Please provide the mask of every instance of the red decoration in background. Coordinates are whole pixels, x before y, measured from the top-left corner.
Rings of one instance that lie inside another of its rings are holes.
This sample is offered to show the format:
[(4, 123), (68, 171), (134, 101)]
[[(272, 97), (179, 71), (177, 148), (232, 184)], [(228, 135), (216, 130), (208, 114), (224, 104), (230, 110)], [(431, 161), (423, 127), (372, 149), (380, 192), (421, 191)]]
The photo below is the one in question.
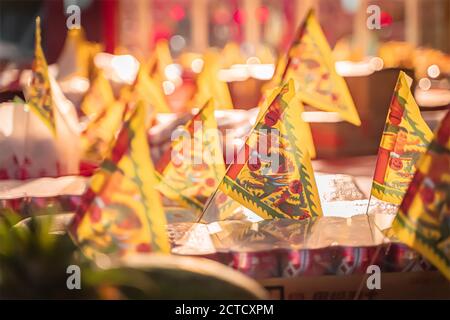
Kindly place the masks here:
[(159, 24), (154, 27), (153, 39), (154, 37), (154, 43), (155, 43), (159, 40), (165, 39), (167, 40), (171, 37), (172, 33), (172, 32), (171, 28), (167, 26), (162, 24)]
[(231, 18), (231, 15), (227, 8), (222, 7), (217, 9), (213, 12), (213, 21), (217, 24), (225, 24), (229, 22)]
[(268, 21), (270, 13), (268, 8), (266, 6), (262, 6), (258, 8), (257, 12), (257, 16), (260, 22), (262, 23), (266, 23)]
[(116, 44), (116, 27), (117, 23), (116, 19), (117, 7), (117, 0), (101, 1), (101, 11), (103, 18), (103, 34), (105, 49), (106, 52), (110, 53), (114, 53), (115, 48)]
[(169, 13), (171, 18), (176, 21), (180, 21), (184, 19), (185, 15), (185, 11), (183, 7), (180, 5), (175, 5), (170, 9), (170, 13)]
[(244, 10), (238, 9), (234, 12), (233, 16), (233, 20), (238, 24), (243, 24), (245, 21), (245, 14)]
[(381, 26), (384, 27), (390, 26), (393, 22), (393, 20), (392, 16), (388, 13), (382, 10), (380, 18)]

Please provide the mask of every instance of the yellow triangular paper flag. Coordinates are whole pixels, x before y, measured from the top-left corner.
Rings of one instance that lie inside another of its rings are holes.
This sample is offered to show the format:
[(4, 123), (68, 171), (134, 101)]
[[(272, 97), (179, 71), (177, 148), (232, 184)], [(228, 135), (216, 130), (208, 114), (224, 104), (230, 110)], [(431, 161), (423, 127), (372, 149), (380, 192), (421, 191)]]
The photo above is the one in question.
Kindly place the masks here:
[(306, 104), (321, 109), (325, 111), (336, 112), (345, 120), (357, 126), (361, 125), (361, 121), (345, 81), (335, 70), (335, 63), (332, 57), (332, 52), (317, 20), (312, 10), (301, 26), (292, 46), (289, 51), (286, 63), (282, 63), (277, 66), (282, 69), (276, 71), (276, 77), (281, 77), (282, 82), (286, 81), (291, 78), (295, 80), (296, 89), (301, 100)]
[(52, 99), (51, 86), (50, 80), (48, 72), (48, 67), (41, 44), (41, 36), (40, 19), (38, 16), (36, 19), (35, 48), (35, 57), (33, 63), (31, 84), (27, 89), (26, 93), (27, 97), (27, 104), (31, 111), (35, 113), (51, 131), (56, 136), (56, 128), (54, 111)]
[(434, 139), (430, 144), (427, 151), (422, 155), (417, 164), (417, 170), (400, 206), (399, 211), (393, 223), (393, 232), (400, 240), (416, 250), (432, 263), (450, 280), (450, 162), (450, 112), (449, 110), (436, 131)]
[(95, 173), (90, 182), (89, 188), (84, 195), (79, 209), (70, 227), (71, 234), (87, 256), (92, 257), (99, 253), (123, 256), (139, 253), (154, 252), (170, 252), (166, 229), (166, 220), (160, 197), (154, 187), (156, 183), (154, 169), (150, 156), (144, 123), (145, 113), (145, 107), (140, 103), (134, 112), (123, 125), (109, 156), (102, 164), (99, 171)]
[(194, 107), (203, 106), (208, 100), (212, 98), (216, 105), (216, 109), (233, 109), (233, 104), (227, 83), (217, 78), (221, 67), (220, 62), (220, 57), (218, 53), (209, 50), (204, 57), (204, 64), (203, 69), (197, 78), (197, 91), (193, 99)]
[[(301, 219), (322, 215), (321, 205), (309, 155), (300, 133), (301, 109), (292, 100), (295, 96), (294, 84), (291, 79), (278, 93), (273, 99), (259, 119), (233, 164), (228, 167), (226, 174), (219, 187), (222, 192), (249, 209), (262, 219), (282, 218)], [(203, 218), (208, 221), (208, 216)], [(223, 215), (221, 219), (227, 219)]]
[(420, 157), (425, 151), (433, 135), (431, 131), (421, 116), (419, 109), (410, 90), (410, 86), (412, 81), (404, 72), (400, 72), (399, 76), (387, 115), (386, 122), (380, 144), (372, 189), (371, 194), (380, 200), (386, 201), (396, 205), (400, 204), (407, 189), (416, 170), (416, 163)]
[(126, 104), (122, 99), (115, 101), (106, 107), (98, 116), (94, 121), (88, 123), (86, 128), (82, 133), (81, 138), (81, 142), (83, 154), (83, 159), (94, 162), (98, 162), (104, 159), (117, 132), (120, 128), (124, 115)]
[(93, 82), (83, 100), (80, 107), (82, 111), (91, 121), (96, 119), (104, 110), (114, 103), (115, 99), (113, 91), (108, 79), (107, 80), (102, 70), (98, 70), (96, 77)]
[(214, 115), (214, 103), (211, 99), (184, 127), (165, 154), (157, 167), (158, 174), (160, 182), (157, 187), (167, 198), (178, 202), (183, 205), (194, 209), (201, 212), (204, 204), (208, 198), (216, 189), (225, 172), (225, 168), (222, 150), (216, 121)]
[(168, 104), (165, 96), (162, 90), (162, 86), (155, 80), (150, 77), (144, 70), (145, 69), (140, 69), (137, 78), (133, 91), (133, 92), (137, 100), (142, 100), (148, 108), (150, 106), (158, 113), (166, 113), (170, 112), (170, 108)]

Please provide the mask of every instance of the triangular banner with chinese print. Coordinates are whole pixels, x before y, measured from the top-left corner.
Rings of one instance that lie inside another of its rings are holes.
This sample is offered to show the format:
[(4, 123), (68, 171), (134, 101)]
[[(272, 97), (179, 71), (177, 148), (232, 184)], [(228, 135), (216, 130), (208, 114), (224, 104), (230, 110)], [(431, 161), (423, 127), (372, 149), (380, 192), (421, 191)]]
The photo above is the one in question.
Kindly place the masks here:
[(345, 120), (357, 126), (362, 125), (356, 108), (345, 81), (335, 70), (335, 63), (332, 57), (332, 52), (312, 9), (299, 29), (299, 31), (294, 41), (288, 52), (288, 56), (285, 63), (279, 63), (277, 67), (282, 69), (276, 71), (276, 77), (281, 77), (282, 83), (291, 78), (295, 80), (296, 89), (302, 101), (306, 104), (325, 111), (336, 112)]
[(56, 136), (56, 130), (55, 117), (52, 99), (51, 86), (50, 80), (48, 72), (48, 67), (41, 44), (41, 36), (40, 19), (38, 16), (36, 19), (35, 44), (35, 57), (33, 62), (31, 83), (26, 92), (27, 104), (31, 111), (35, 113), (51, 131)]
[(80, 107), (83, 113), (92, 121), (96, 119), (104, 110), (114, 103), (115, 99), (113, 91), (108, 79), (105, 76), (102, 70), (98, 70), (97, 74), (93, 82), (83, 100)]
[[(263, 219), (281, 218), (298, 219), (298, 220), (322, 215), (322, 211), (309, 154), (300, 131), (301, 111), (296, 104), (290, 104), (295, 96), (294, 82), (290, 79), (273, 99), (259, 119), (233, 163), (229, 167), (219, 187), (221, 192), (238, 202)], [(209, 220), (206, 216), (203, 220)]]
[(404, 72), (400, 72), (399, 76), (388, 112), (385, 126), (381, 140), (377, 160), (371, 194), (378, 199), (384, 201), (397, 205), (400, 204), (416, 170), (416, 163), (420, 157), (425, 151), (433, 136), (433, 134), (421, 116), (419, 109), (410, 90), (412, 79), (407, 76)]
[(158, 177), (160, 181), (156, 188), (167, 198), (178, 202), (182, 205), (201, 212), (205, 203), (209, 197), (217, 188), (225, 173), (225, 168), (222, 149), (217, 125), (214, 114), (214, 103), (211, 99), (205, 105), (178, 133), (172, 143), (170, 148), (164, 154), (157, 167)]
[(169, 245), (166, 232), (166, 221), (159, 193), (153, 188), (156, 184), (154, 169), (150, 156), (144, 124), (145, 110), (143, 104), (138, 104), (137, 108), (123, 124), (109, 156), (102, 164), (90, 181), (89, 188), (84, 195), (80, 206), (70, 227), (71, 234), (87, 256), (92, 257), (99, 253), (123, 256), (136, 253), (153, 252), (169, 252)]
[[(311, 159), (316, 158), (316, 151), (312, 134), (310, 125), (300, 117), (299, 122), (298, 121), (299, 126), (297, 129), (300, 135), (303, 139)], [(282, 87), (278, 86), (273, 89), (266, 90), (265, 96), (259, 103), (260, 106), (257, 118), (257, 123), (269, 105), (273, 100), (280, 92)], [(304, 107), (297, 94), (291, 101), (290, 104), (295, 105), (300, 109), (300, 114), (303, 114), (304, 110)]]
[(450, 112), (448, 112), (436, 131), (435, 136), (430, 144), (426, 153), (422, 155), (417, 164), (417, 170), (400, 206), (399, 211), (393, 223), (393, 232), (400, 240), (416, 250), (432, 263), (450, 280)]

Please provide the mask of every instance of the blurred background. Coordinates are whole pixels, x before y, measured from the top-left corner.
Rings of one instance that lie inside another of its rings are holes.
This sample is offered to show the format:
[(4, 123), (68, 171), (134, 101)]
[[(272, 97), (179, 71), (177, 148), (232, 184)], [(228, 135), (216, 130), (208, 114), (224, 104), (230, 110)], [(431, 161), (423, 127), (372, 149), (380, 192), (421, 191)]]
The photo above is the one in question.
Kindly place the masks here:
[[(5, 101), (20, 93), (21, 89), (14, 86), (21, 70), (29, 68), (33, 57), (34, 39), (34, 18), (38, 15), (42, 17), (43, 45), (48, 64), (59, 67), (57, 79), (66, 95), (78, 109), (88, 85), (83, 85), (84, 89), (73, 95), (74, 82), (66, 83), (69, 66), (75, 59), (69, 52), (75, 52), (67, 35), (66, 21), (70, 16), (66, 8), (76, 4), (81, 10), (81, 23), (87, 40), (98, 45), (97, 52), (119, 55), (131, 54), (143, 65), (151, 69), (149, 73), (162, 89), (171, 112), (178, 114), (191, 111), (193, 95), (201, 88), (198, 76), (209, 58), (218, 62), (212, 68), (221, 82), (226, 82), (234, 109), (251, 109), (257, 106), (266, 84), (272, 77), (279, 58), (285, 55), (295, 36), (297, 28), (310, 9), (314, 9), (337, 62), (336, 71), (345, 78), (361, 118), (362, 126), (357, 128), (330, 113), (316, 112), (307, 106), (306, 120), (310, 123), (319, 158), (334, 158), (338, 156), (372, 155), (376, 153), (388, 106), (399, 70), (405, 71), (415, 79), (412, 89), (426, 121), (432, 129), (441, 119), (450, 102), (450, 0), (168, 0), (64, 0), (20, 1), (0, 0), (0, 71), (12, 71), (0, 73), (1, 100)], [(368, 28), (368, 21), (373, 13), (370, 9), (374, 4), (379, 11), (379, 28)], [(94, 77), (90, 73), (86, 83), (92, 82)]]
[[(278, 50), (287, 48), (293, 38), (295, 30), (307, 9), (311, 6), (315, 8), (327, 38), (332, 47), (338, 45), (340, 50), (351, 50), (353, 60), (368, 54), (376, 54), (380, 44), (389, 41), (405, 41), (415, 46), (424, 46), (450, 53), (450, 0), (379, 0), (375, 1), (363, 0), (231, 0), (227, 1), (211, 0), (64, 0), (19, 1), (3, 0), (0, 3), (0, 27), (1, 55), (2, 59), (26, 60), (32, 57), (34, 25), (34, 17), (38, 14), (43, 17), (44, 39), (46, 54), (50, 63), (55, 62), (61, 52), (66, 34), (66, 8), (74, 3), (81, 8), (81, 23), (89, 40), (104, 43), (106, 52), (112, 52), (118, 47), (125, 47), (137, 54), (148, 55), (158, 39), (166, 39), (170, 41), (170, 50), (175, 57), (183, 51), (203, 52), (208, 46), (223, 47), (230, 42), (237, 42), (243, 51), (250, 55), (265, 46), (275, 54)], [(374, 4), (381, 8), (381, 30), (370, 30), (366, 27), (367, 7)]]

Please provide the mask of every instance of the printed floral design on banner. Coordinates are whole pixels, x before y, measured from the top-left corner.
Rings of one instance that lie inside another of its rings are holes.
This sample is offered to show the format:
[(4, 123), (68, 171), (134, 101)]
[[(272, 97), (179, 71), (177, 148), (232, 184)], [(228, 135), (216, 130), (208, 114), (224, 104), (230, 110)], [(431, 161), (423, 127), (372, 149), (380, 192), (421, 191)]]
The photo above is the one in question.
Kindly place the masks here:
[(252, 211), (262, 219), (282, 218), (301, 219), (322, 215), (322, 211), (308, 151), (300, 133), (301, 124), (299, 124), (301, 115), (300, 108), (292, 101), (295, 95), (294, 84), (292, 80), (283, 86), (265, 111), (258, 117), (258, 121), (238, 156), (238, 161), (230, 165), (220, 187), (222, 191)]
[(435, 138), (430, 144), (426, 153), (422, 155), (417, 165), (417, 170), (405, 196), (393, 225), (393, 229), (397, 237), (402, 241), (419, 252), (432, 263), (450, 280), (450, 112), (448, 112), (435, 134)]
[(166, 231), (166, 220), (159, 195), (154, 188), (156, 182), (153, 165), (151, 161), (144, 127), (145, 109), (141, 102), (135, 111), (123, 125), (109, 156), (102, 164), (99, 171), (92, 177), (88, 191), (84, 195), (79, 209), (71, 225), (70, 232), (88, 257), (93, 257), (96, 253), (126, 255), (136, 253), (161, 251), (168, 252), (169, 248)]
[(381, 200), (396, 204), (400, 204), (416, 170), (416, 164), (421, 155), (425, 152), (428, 145), (432, 138), (433, 134), (421, 116), (420, 111), (414, 99), (410, 90), (411, 79), (405, 73), (401, 72), (398, 80), (388, 113), (384, 130), (380, 144), (372, 189), (372, 195)]
[[(219, 134), (218, 133), (217, 124), (214, 115), (214, 103), (211, 99), (184, 127), (180, 135), (173, 141), (170, 149), (166, 151), (157, 168), (159, 182), (157, 189), (168, 198), (177, 201), (182, 205), (196, 210), (201, 212), (206, 201), (217, 188), (225, 173), (225, 168)], [(182, 134), (187, 133), (188, 137)]]
[(357, 126), (362, 125), (359, 116), (345, 81), (335, 70), (335, 63), (332, 57), (332, 53), (330, 47), (312, 10), (306, 18), (300, 29), (295, 41), (289, 51), (287, 59), (285, 63), (281, 62), (278, 66), (281, 70), (276, 72), (279, 78), (281, 74), (281, 81), (286, 81), (291, 78), (295, 80), (296, 89), (300, 98), (304, 103), (325, 111), (338, 112), (343, 119)]
[(33, 62), (31, 84), (27, 89), (27, 104), (30, 108), (49, 128), (53, 134), (56, 134), (56, 130), (55, 119), (52, 101), (51, 86), (48, 71), (48, 67), (41, 44), (41, 38), (40, 17), (36, 17), (35, 46), (35, 58)]

